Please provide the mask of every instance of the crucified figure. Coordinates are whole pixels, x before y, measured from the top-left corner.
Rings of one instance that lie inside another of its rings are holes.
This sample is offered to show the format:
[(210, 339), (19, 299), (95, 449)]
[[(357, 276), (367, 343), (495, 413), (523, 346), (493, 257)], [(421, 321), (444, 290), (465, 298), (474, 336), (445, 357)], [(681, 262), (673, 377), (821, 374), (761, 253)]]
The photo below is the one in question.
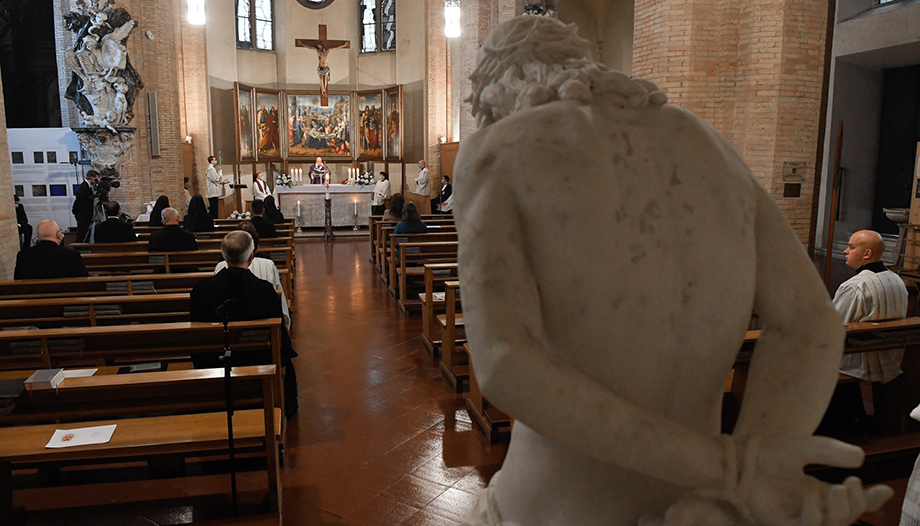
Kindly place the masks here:
[(321, 100), (321, 105), (325, 106), (328, 105), (328, 88), (330, 76), (330, 69), (328, 63), (328, 57), (331, 50), (350, 48), (350, 41), (346, 40), (328, 40), (326, 26), (319, 25), (319, 39), (299, 39), (295, 40), (296, 47), (303, 47), (316, 50), (318, 57), (318, 62), (317, 73), (319, 77)]

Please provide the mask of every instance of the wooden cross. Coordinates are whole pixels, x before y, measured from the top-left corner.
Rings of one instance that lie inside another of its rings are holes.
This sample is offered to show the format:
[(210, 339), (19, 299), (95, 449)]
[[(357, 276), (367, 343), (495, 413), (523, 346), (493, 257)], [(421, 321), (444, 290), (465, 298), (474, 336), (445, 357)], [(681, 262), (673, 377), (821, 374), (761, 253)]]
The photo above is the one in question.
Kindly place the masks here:
[(319, 25), (319, 39), (295, 39), (295, 46), (313, 49), (317, 51), (319, 61), (317, 71), (320, 81), (321, 103), (322, 107), (328, 105), (328, 87), (330, 76), (330, 71), (328, 65), (328, 55), (331, 50), (340, 49), (350, 49), (350, 41), (346, 40), (328, 40), (327, 35), (327, 25)]

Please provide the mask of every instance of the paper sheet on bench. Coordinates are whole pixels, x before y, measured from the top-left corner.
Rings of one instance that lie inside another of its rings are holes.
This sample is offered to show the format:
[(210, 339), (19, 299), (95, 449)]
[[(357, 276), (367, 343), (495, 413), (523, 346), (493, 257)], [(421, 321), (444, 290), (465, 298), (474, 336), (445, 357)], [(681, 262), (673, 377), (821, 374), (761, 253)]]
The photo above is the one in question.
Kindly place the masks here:
[(99, 369), (76, 369), (72, 370), (64, 370), (64, 377), (67, 378), (92, 377)]
[(111, 440), (117, 425), (111, 425), (99, 426), (65, 430), (56, 430), (53, 435), (46, 448), (62, 448), (96, 444), (102, 444), (107, 443)]
[(446, 293), (444, 292), (435, 292), (432, 294), (434, 301), (445, 301), (446, 297)]

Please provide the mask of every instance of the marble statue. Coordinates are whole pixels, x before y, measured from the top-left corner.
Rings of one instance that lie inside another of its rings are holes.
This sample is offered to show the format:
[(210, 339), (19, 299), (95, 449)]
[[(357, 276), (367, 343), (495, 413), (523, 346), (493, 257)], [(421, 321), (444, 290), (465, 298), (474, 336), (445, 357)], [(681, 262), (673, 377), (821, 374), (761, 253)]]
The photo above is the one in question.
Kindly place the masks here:
[[(876, 510), (892, 493), (886, 486), (864, 489), (856, 477), (835, 486), (803, 474), (805, 464), (858, 468), (864, 457), (860, 448), (813, 434), (835, 389), (845, 332), (811, 261), (771, 196), (756, 182), (740, 157), (713, 129), (687, 111), (671, 105), (653, 83), (628, 77), (591, 60), (587, 42), (577, 36), (575, 27), (544, 16), (522, 16), (499, 25), (480, 47), (471, 100), (478, 130), (462, 143), (456, 162), (455, 213), (460, 242), (459, 262), (466, 328), (476, 374), (484, 397), (516, 419), (507, 458), (463, 524), (532, 526), (849, 525), (866, 510)], [(741, 413), (733, 435), (720, 435), (720, 409), (724, 384), (743, 340), (754, 307), (765, 328), (754, 353)], [(560, 182), (559, 162), (568, 166)]]
[[(80, 111), (90, 116), (103, 117), (111, 111), (115, 120), (109, 123), (116, 126), (126, 125), (133, 117), (132, 108), (136, 91), (142, 87), (138, 74), (130, 64), (125, 44), (136, 23), (125, 10), (106, 3), (81, 3), (77, 5), (77, 10), (66, 15), (67, 27), (77, 35), (73, 49), (66, 50), (65, 59), (73, 72), (66, 96), (76, 102)], [(83, 121), (85, 125), (93, 126), (90, 122)]]
[(64, 59), (73, 72), (65, 96), (74, 102), (80, 115), (81, 126), (75, 129), (81, 143), (89, 155), (93, 168), (105, 178), (116, 178), (127, 159), (125, 155), (132, 146), (134, 129), (128, 126), (134, 115), (133, 108), (138, 91), (144, 87), (138, 73), (131, 63), (126, 46), (127, 39), (137, 23), (125, 9), (116, 6), (109, 0), (74, 0), (73, 11), (64, 16), (65, 26), (75, 34), (73, 48), (66, 51)]

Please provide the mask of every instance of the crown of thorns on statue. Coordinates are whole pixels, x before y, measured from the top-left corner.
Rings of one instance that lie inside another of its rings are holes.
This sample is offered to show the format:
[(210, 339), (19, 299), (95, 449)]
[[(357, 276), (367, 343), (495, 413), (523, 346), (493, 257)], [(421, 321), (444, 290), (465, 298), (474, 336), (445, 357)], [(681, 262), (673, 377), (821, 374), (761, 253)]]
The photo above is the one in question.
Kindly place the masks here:
[(470, 102), (479, 127), (490, 124), (518, 110), (557, 100), (577, 100), (587, 104), (595, 97), (600, 96), (620, 107), (660, 106), (667, 102), (667, 97), (653, 83), (629, 77), (595, 62), (590, 55), (588, 42), (578, 36), (575, 24), (566, 25), (554, 19), (537, 16), (522, 16), (500, 25), (487, 38), (479, 51), (477, 66), (470, 78), (473, 86)]

